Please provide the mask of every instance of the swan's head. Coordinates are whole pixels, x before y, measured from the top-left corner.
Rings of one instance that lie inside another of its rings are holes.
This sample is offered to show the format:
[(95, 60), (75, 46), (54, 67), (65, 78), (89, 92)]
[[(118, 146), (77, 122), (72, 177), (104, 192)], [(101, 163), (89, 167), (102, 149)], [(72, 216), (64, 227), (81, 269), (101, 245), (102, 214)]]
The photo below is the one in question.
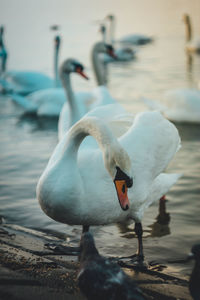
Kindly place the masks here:
[(126, 151), (121, 147), (109, 146), (104, 153), (104, 161), (105, 165), (113, 180), (117, 193), (118, 198), (120, 205), (123, 210), (127, 210), (130, 206), (130, 205), (127, 193), (128, 193), (128, 188), (132, 187), (133, 183), (132, 175), (131, 170), (131, 161)]
[(84, 66), (76, 60), (74, 59), (69, 59), (65, 60), (61, 66), (60, 71), (61, 78), (65, 75), (63, 74), (76, 73), (77, 73), (86, 79), (89, 79), (87, 75), (84, 72)]
[(104, 43), (105, 42), (98, 42), (94, 45), (93, 50), (93, 52), (96, 52), (98, 54), (103, 53), (107, 54), (113, 58), (117, 59), (117, 55), (115, 53), (114, 47), (112, 45)]
[(55, 42), (55, 47), (58, 48), (59, 48), (61, 40), (60, 36), (56, 36), (54, 40)]

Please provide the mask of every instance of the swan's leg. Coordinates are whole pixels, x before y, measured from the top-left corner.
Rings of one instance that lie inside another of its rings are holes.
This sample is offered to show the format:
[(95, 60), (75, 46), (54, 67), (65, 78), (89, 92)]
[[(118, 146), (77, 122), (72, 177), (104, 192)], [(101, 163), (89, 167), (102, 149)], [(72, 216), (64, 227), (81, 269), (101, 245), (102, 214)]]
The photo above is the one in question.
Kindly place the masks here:
[(137, 253), (138, 261), (144, 261), (143, 246), (142, 235), (143, 237), (143, 230), (142, 225), (139, 221), (138, 223), (135, 223), (135, 227), (134, 230), (137, 236), (138, 240), (138, 248)]
[(135, 267), (144, 269), (144, 268), (146, 269), (148, 265), (145, 261), (144, 263), (143, 243), (142, 236), (143, 238), (143, 230), (142, 225), (140, 222), (136, 222), (135, 225), (134, 230), (138, 240), (138, 248), (136, 254), (126, 257), (122, 257), (118, 258), (118, 262), (121, 266), (128, 267)]

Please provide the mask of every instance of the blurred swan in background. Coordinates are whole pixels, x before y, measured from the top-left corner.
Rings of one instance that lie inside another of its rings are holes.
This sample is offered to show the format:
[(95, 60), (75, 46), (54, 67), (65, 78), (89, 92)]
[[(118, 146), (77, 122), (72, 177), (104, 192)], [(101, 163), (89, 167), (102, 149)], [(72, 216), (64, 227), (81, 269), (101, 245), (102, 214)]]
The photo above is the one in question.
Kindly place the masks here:
[[(138, 45), (144, 45), (153, 41), (153, 38), (151, 37), (146, 36), (142, 34), (138, 34), (134, 33), (136, 34), (131, 34), (123, 37), (120, 39), (116, 41), (122, 43), (120, 44)], [(109, 20), (110, 24), (110, 39), (111, 43), (114, 43), (115, 41), (114, 36), (116, 21), (116, 17), (113, 15), (109, 15), (107, 16), (107, 20)]]
[[(96, 100), (96, 105), (105, 104), (105, 98), (109, 103), (114, 101), (109, 94), (106, 88), (102, 87), (95, 89), (91, 92), (76, 92), (74, 96), (70, 80), (66, 80), (72, 71), (81, 74), (75, 70), (83, 70), (83, 66), (79, 62), (75, 60), (69, 60), (67, 64), (67, 59), (62, 65), (60, 69), (60, 77), (62, 78), (62, 82), (63, 88), (55, 88), (43, 89), (30, 94), (26, 96), (27, 97), (13, 93), (10, 96), (13, 101), (22, 107), (25, 113), (30, 113), (38, 115), (36, 116), (49, 117), (57, 117), (60, 115), (58, 127), (59, 131), (59, 136), (69, 128), (75, 122), (79, 119), (89, 110), (95, 106), (95, 103), (92, 104), (92, 101)], [(104, 74), (101, 71), (101, 64), (98, 63), (98, 53), (102, 51), (114, 56), (114, 49), (110, 46), (99, 43), (94, 46), (94, 66), (98, 84), (101, 84), (105, 82)], [(70, 117), (72, 112), (72, 115), (76, 114), (76, 119)], [(73, 101), (77, 101), (77, 103), (73, 105)], [(76, 109), (76, 113), (72, 111)]]
[(37, 116), (48, 117), (58, 117), (64, 104), (68, 101), (67, 107), (70, 108), (71, 113), (68, 117), (68, 122), (71, 115), (72, 118), (70, 122), (71, 125), (82, 117), (88, 110), (85, 102), (87, 101), (90, 96), (90, 93), (84, 92), (80, 92), (76, 93), (75, 97), (71, 95), (72, 91), (71, 83), (69, 77), (71, 73), (77, 73), (86, 79), (87, 77), (83, 72), (83, 66), (77, 61), (73, 59), (68, 59), (63, 62), (60, 69), (60, 77), (62, 81), (63, 88), (53, 88), (40, 90), (35, 92), (31, 94), (26, 97), (19, 95), (15, 94), (11, 94), (11, 99), (22, 107), (26, 113), (36, 114)]
[(184, 14), (183, 16), (183, 20), (185, 24), (186, 36), (186, 41), (187, 43), (185, 48), (187, 49), (185, 50), (191, 53), (196, 53), (200, 54), (200, 36), (193, 38), (193, 35), (191, 21), (190, 16), (188, 14)]
[[(138, 238), (139, 248), (138, 257), (143, 261), (142, 232), (142, 227), (141, 223), (145, 210), (155, 201), (159, 199), (167, 192), (180, 176), (179, 174), (170, 174), (162, 173), (166, 168), (180, 147), (180, 139), (176, 127), (158, 112), (144, 112), (131, 119), (113, 114), (111, 120), (104, 121), (98, 117), (98, 110), (109, 110), (111, 114), (114, 104), (98, 107), (89, 113), (71, 127), (65, 134), (56, 147), (37, 185), (37, 198), (44, 212), (53, 219), (59, 222), (74, 225), (82, 225), (84, 230), (88, 230), (90, 225), (104, 225), (119, 222), (134, 221), (136, 234)], [(123, 127), (123, 134), (117, 139), (115, 134), (119, 127)], [(97, 144), (90, 143), (90, 139), (96, 140)]]
[[(133, 60), (135, 57), (136, 51), (130, 48), (124, 47), (115, 47), (115, 51), (117, 58), (118, 59), (115, 59), (105, 54), (104, 54), (102, 58), (105, 63), (114, 62), (125, 62)], [(108, 39), (107, 38), (107, 30), (105, 25), (103, 24), (101, 24), (100, 27), (100, 32), (102, 35), (102, 39), (105, 44)]]
[(0, 26), (0, 76), (2, 76), (6, 70), (7, 58), (8, 56), (6, 48), (4, 42), (4, 36), (3, 38), (4, 32), (4, 26)]
[(60, 86), (58, 75), (58, 61), (60, 45), (60, 40), (61, 42), (60, 36), (56, 36), (54, 40), (55, 45), (54, 64), (54, 78), (51, 78), (43, 73), (35, 71), (10, 71), (6, 72), (2, 78), (0, 80), (0, 85), (5, 92), (7, 92), (11, 93), (11, 92), (22, 95), (27, 95), (38, 90), (50, 88)]
[(163, 97), (163, 101), (162, 103), (143, 97), (141, 98), (146, 105), (151, 109), (156, 110), (154, 109), (161, 111), (166, 117), (172, 121), (177, 122), (200, 123), (200, 90), (193, 88), (184, 88), (180, 89), (173, 89), (168, 91), (164, 93)]
[[(87, 105), (86, 110), (88, 111), (98, 106), (113, 103), (117, 103), (111, 96), (106, 86), (107, 80), (105, 72), (104, 65), (100, 58), (100, 54), (106, 54), (112, 57), (115, 57), (115, 53), (113, 47), (109, 45), (102, 42), (98, 42), (93, 45), (91, 56), (93, 69), (97, 84), (97, 87), (90, 92), (86, 93), (86, 97), (91, 103)], [(62, 109), (59, 117), (58, 128), (58, 132), (59, 140), (73, 124), (69, 121), (70, 117), (69, 114), (70, 112), (68, 108), (68, 104), (69, 103), (65, 102)], [(68, 101), (73, 102), (74, 97), (73, 92), (71, 88), (67, 89), (68, 93)], [(80, 115), (79, 119), (83, 116)], [(64, 81), (65, 83), (66, 77)], [(69, 86), (69, 81), (68, 84)], [(85, 103), (86, 105), (86, 100)]]

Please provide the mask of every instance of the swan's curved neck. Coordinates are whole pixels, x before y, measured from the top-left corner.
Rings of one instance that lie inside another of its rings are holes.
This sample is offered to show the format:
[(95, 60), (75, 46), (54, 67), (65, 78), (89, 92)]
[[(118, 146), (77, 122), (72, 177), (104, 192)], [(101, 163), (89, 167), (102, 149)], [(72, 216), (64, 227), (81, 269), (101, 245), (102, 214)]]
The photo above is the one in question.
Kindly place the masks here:
[(103, 121), (95, 117), (88, 117), (82, 119), (73, 126), (68, 132), (66, 139), (67, 139), (65, 143), (65, 154), (68, 158), (73, 159), (73, 155), (76, 160), (78, 150), (81, 143), (82, 143), (83, 139), (89, 135), (94, 137), (103, 153), (105, 153), (107, 149), (113, 146), (113, 150), (115, 148), (121, 149), (121, 147), (117, 140), (110, 130)]
[(69, 117), (70, 118), (69, 123), (70, 127), (80, 119), (80, 114), (78, 106), (76, 100), (76, 98), (73, 91), (70, 78), (70, 74), (69, 72), (67, 73), (61, 72), (60, 77), (66, 94), (69, 107), (70, 110)]
[(59, 53), (60, 45), (56, 46), (55, 45), (54, 58), (54, 70), (55, 86), (58, 87), (59, 87), (60, 83), (59, 85), (59, 76), (58, 67)]
[(98, 45), (99, 44), (95, 45), (92, 51), (92, 62), (93, 68), (95, 75), (95, 76), (97, 83), (98, 86), (105, 85), (107, 84), (106, 75), (106, 68), (103, 63), (100, 59), (99, 54), (102, 52), (98, 49)]
[(188, 41), (189, 42), (192, 38), (192, 28), (190, 19), (189, 16), (185, 22), (186, 27), (185, 25), (186, 34), (186, 41)]

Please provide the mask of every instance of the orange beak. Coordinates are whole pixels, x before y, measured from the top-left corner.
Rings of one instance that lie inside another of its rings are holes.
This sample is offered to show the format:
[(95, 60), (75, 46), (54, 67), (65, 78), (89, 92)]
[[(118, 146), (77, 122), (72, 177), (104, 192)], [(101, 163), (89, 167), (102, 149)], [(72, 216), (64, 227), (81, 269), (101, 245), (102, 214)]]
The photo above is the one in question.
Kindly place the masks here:
[(130, 205), (130, 204), (127, 193), (128, 190), (127, 185), (125, 180), (115, 180), (114, 183), (115, 183), (115, 187), (117, 192), (118, 199), (121, 207), (124, 211), (129, 209)]
[(86, 79), (89, 80), (89, 77), (83, 72), (81, 68), (76, 68), (76, 72)]

